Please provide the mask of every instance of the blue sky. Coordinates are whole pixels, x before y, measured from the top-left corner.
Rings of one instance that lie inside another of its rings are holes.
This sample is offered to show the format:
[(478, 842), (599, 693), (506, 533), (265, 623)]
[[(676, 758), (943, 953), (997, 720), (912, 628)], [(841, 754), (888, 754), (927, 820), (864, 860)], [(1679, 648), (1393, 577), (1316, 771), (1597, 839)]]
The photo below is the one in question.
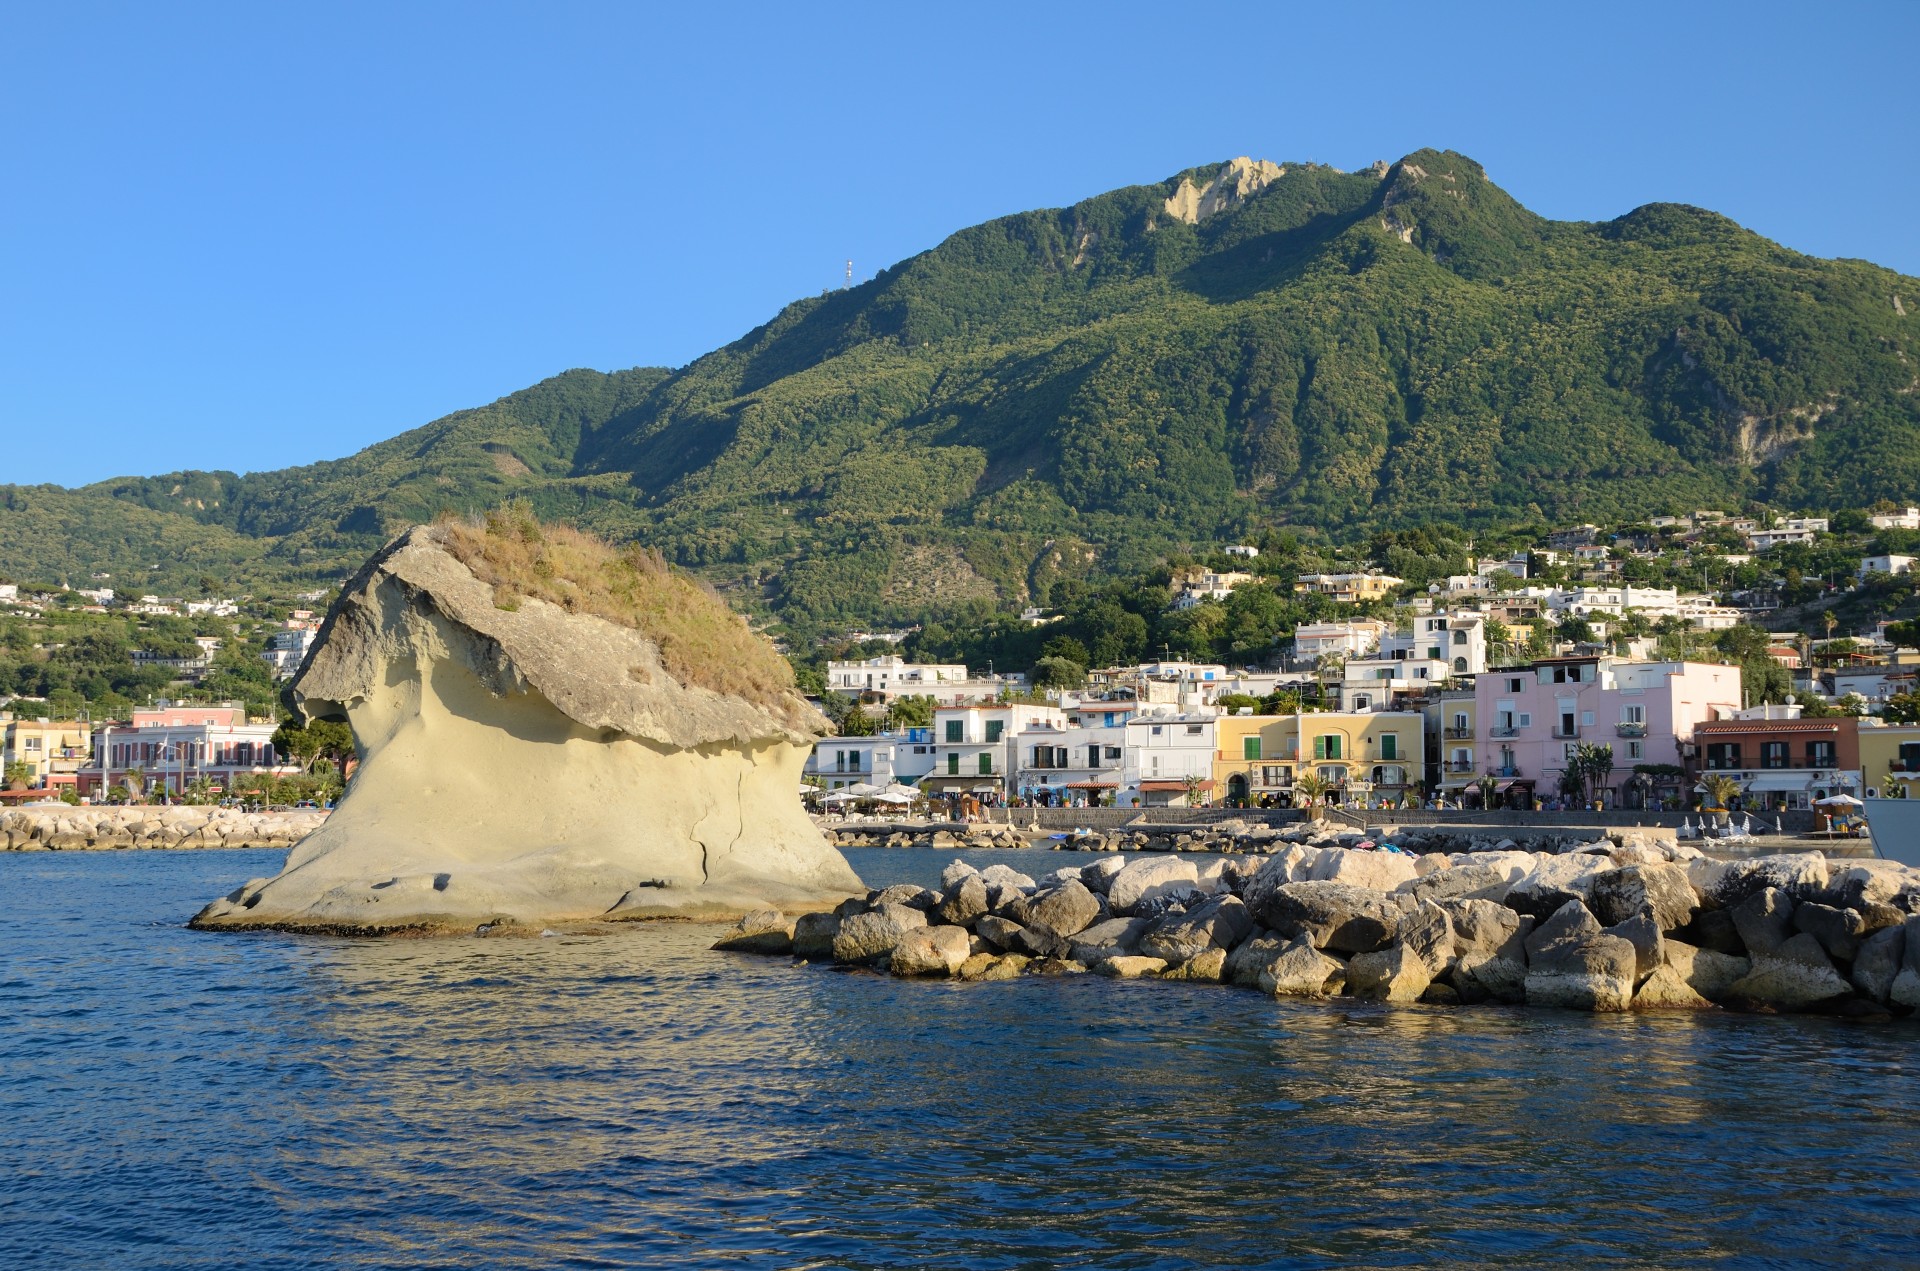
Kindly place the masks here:
[(679, 365), (765, 321), (785, 302), (838, 283), (848, 257), (862, 277), (995, 214), (1056, 205), (1238, 154), (1355, 168), (1429, 145), (1469, 153), (1522, 202), (1547, 216), (1603, 220), (1655, 199), (1699, 203), (1809, 254), (1860, 257), (1920, 275), (1912, 56), (1920, 44), (1920, 4), (1413, 5), (1100, 5), (648, 6), (637, 4), (30, 4), (0, 0), (0, 482), (81, 482), (191, 467), (255, 470), (330, 458), (574, 366)]

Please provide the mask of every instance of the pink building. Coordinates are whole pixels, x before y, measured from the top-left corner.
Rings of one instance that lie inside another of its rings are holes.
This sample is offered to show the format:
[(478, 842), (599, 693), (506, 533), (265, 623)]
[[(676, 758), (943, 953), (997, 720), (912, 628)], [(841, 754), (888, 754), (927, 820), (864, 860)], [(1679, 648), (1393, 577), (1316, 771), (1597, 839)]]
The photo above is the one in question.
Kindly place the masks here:
[[(1492, 669), (1477, 677), (1475, 697), (1479, 755), (1498, 779), (1497, 798), (1515, 805), (1535, 794), (1544, 799), (1558, 795), (1567, 759), (1580, 744), (1609, 746), (1615, 764), (1599, 793), (1609, 806), (1633, 808), (1683, 795), (1681, 742), (1691, 739), (1695, 725), (1742, 708), (1741, 676), (1738, 667), (1684, 662), (1635, 663), (1604, 655), (1544, 659), (1524, 668)], [(1664, 772), (1636, 774), (1635, 767), (1660, 766)]]
[(271, 740), (277, 726), (272, 722), (250, 723), (243, 707), (236, 704), (206, 705), (162, 701), (153, 707), (136, 709), (130, 722), (101, 724), (94, 732), (93, 758), (76, 773), (79, 793), (92, 796), (126, 782), (129, 773), (137, 770), (146, 786), (179, 792), (204, 777), (227, 789), (235, 777), (249, 775), (292, 775), (300, 770), (276, 752)]

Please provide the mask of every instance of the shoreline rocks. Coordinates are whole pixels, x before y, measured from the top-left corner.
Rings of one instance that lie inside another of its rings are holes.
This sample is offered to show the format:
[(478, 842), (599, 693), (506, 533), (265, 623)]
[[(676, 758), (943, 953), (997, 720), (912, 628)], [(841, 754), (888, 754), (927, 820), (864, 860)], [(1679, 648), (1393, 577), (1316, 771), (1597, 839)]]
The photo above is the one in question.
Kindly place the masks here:
[[(1373, 858), (1378, 852), (1344, 849), (1296, 850), (1198, 868), (1189, 860), (1151, 856), (1067, 868), (1035, 881), (998, 864), (982, 870), (956, 859), (920, 907), (896, 903), (909, 889), (894, 888), (845, 902), (835, 914), (801, 917), (795, 931), (832, 920), (857, 933), (795, 955), (910, 975), (975, 981), (1088, 971), (1110, 978), (1218, 982), (1290, 998), (1352, 997), (1400, 1005), (1525, 1005), (1595, 1012), (1727, 1009), (1757, 1013), (1814, 1012), (1863, 1019), (1889, 1019), (1920, 1010), (1920, 871), (1883, 863), (1838, 869), (1818, 855), (1703, 864), (1677, 850), (1651, 860), (1645, 843), (1593, 847), (1573, 858), (1548, 853), (1430, 854), (1392, 872), (1326, 852)], [(715, 947), (746, 950), (753, 933), (741, 928)]]
[(66, 851), (288, 848), (323, 826), (329, 813), (319, 809), (278, 812), (254, 812), (215, 806), (59, 806), (26, 807), (0, 812), (0, 851)]

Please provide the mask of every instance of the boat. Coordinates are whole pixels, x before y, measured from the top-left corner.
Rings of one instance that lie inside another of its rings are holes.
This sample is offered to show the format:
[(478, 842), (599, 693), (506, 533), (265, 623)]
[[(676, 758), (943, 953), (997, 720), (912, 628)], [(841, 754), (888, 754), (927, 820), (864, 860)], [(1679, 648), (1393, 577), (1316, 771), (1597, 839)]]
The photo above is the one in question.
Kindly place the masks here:
[(1920, 868), (1920, 798), (1873, 798), (1865, 801), (1863, 810), (1868, 823), (1876, 856), (1911, 867)]

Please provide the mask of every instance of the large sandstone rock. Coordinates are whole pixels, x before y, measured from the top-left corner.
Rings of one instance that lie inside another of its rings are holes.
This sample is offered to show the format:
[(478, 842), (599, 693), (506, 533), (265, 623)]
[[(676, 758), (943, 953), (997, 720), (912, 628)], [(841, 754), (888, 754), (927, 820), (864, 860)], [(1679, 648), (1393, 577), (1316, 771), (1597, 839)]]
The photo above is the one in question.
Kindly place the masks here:
[(1140, 907), (1177, 901), (1182, 903), (1199, 895), (1197, 868), (1191, 859), (1177, 856), (1141, 857), (1129, 862), (1111, 878), (1106, 892), (1109, 906), (1116, 915), (1133, 915)]
[(1844, 999), (1852, 995), (1852, 986), (1840, 976), (1815, 937), (1799, 932), (1768, 951), (1756, 952), (1750, 973), (1727, 988), (1725, 999), (1731, 1004), (1788, 1011), (1804, 1010)]
[(978, 874), (969, 874), (959, 878), (947, 888), (933, 912), (941, 922), (954, 925), (966, 926), (987, 913), (989, 909), (987, 886)]
[(1504, 945), (1525, 922), (1531, 927), (1531, 921), (1502, 905), (1489, 900), (1475, 899), (1448, 899), (1435, 902), (1448, 913), (1454, 938), (1454, 953), (1456, 957), (1478, 952), (1490, 952)]
[(1829, 886), (1830, 872), (1824, 856), (1817, 852), (1781, 854), (1730, 862), (1716, 862), (1706, 858), (1691, 860), (1688, 865), (1689, 877), (1696, 891), (1707, 904), (1732, 909), (1752, 894), (1771, 888), (1786, 894), (1791, 899), (1814, 899)]
[(1884, 1004), (1890, 1000), (1893, 985), (1903, 966), (1906, 951), (1907, 931), (1903, 925), (1888, 927), (1875, 932), (1861, 941), (1851, 969), (1851, 982), (1862, 995)]
[(1134, 979), (1157, 975), (1167, 969), (1167, 962), (1157, 957), (1128, 955), (1118, 955), (1105, 958), (1091, 965), (1090, 969), (1096, 974), (1119, 979)]
[(1403, 918), (1396, 932), (1396, 943), (1418, 957), (1426, 969), (1430, 980), (1438, 978), (1451, 967), (1455, 956), (1455, 937), (1448, 911), (1430, 900), (1422, 902), (1417, 910)]
[(1506, 871), (1486, 864), (1466, 864), (1432, 871), (1400, 885), (1395, 889), (1416, 899), (1433, 901), (1477, 899), (1495, 902), (1503, 900), (1512, 887)]
[(1090, 966), (1107, 957), (1134, 954), (1138, 949), (1140, 939), (1155, 920), (1144, 917), (1132, 918), (1116, 917), (1096, 923), (1075, 934), (1069, 943), (1071, 959)]
[(1257, 929), (1254, 934), (1230, 951), (1224, 967), (1224, 977), (1228, 983), (1246, 986), (1258, 984), (1262, 973), (1296, 942)]
[(905, 931), (899, 938), (890, 953), (890, 971), (897, 976), (908, 977), (933, 975), (954, 976), (970, 956), (968, 934), (961, 926), (939, 925)]
[[(455, 527), (412, 529), (378, 553), (342, 590), (289, 694), (305, 716), (347, 719), (361, 760), (346, 794), (325, 824), (292, 850), (280, 875), (209, 904), (193, 920), (199, 928), (277, 928), (339, 931), (462, 930), (497, 920), (538, 923), (663, 915), (733, 917), (756, 909), (815, 909), (865, 889), (808, 818), (793, 791), (825, 719), (759, 669), (780, 665), (724, 607), (690, 583), (668, 580), (680, 608), (704, 617), (712, 655), (607, 619), (495, 589), (451, 551)], [(580, 558), (610, 578), (627, 566), (601, 548)]]
[(887, 905), (880, 909), (854, 915), (843, 920), (832, 942), (832, 956), (837, 961), (847, 963), (867, 962), (888, 956), (906, 932), (927, 927), (926, 913), (916, 908), (902, 905)]
[(1636, 991), (1631, 1004), (1633, 1009), (1710, 1009), (1714, 1004), (1696, 991), (1674, 967), (1663, 964), (1655, 969)]
[(716, 950), (774, 955), (792, 952), (795, 922), (774, 910), (761, 910), (745, 915), (725, 937), (713, 946)]
[(1636, 983), (1645, 980), (1663, 963), (1664, 938), (1651, 910), (1643, 909), (1627, 919), (1606, 928), (1604, 933), (1627, 940), (1636, 949)]
[(1538, 858), (1533, 869), (1510, 888), (1503, 901), (1508, 907), (1543, 922), (1562, 909), (1571, 900), (1585, 901), (1591, 897), (1595, 881), (1599, 875), (1615, 868), (1610, 858), (1602, 855), (1579, 853)]
[(1257, 920), (1285, 936), (1306, 936), (1316, 947), (1348, 953), (1372, 952), (1388, 945), (1405, 911), (1384, 893), (1333, 882), (1309, 881), (1285, 884), (1248, 900)]
[(1403, 883), (1413, 880), (1416, 875), (1414, 858), (1403, 853), (1380, 850), (1334, 849), (1324, 849), (1312, 865), (1308, 880), (1334, 882), (1381, 891), (1391, 891)]
[(1403, 944), (1386, 949), (1358, 954), (1348, 962), (1346, 969), (1346, 986), (1348, 991), (1358, 997), (1395, 1003), (1417, 1002), (1433, 980), (1433, 974), (1419, 953)]
[(1347, 965), (1318, 951), (1307, 940), (1301, 939), (1286, 945), (1277, 953), (1261, 962), (1252, 982), (1272, 996), (1331, 996), (1341, 992), (1346, 984)]
[(1601, 924), (1611, 926), (1624, 922), (1643, 909), (1648, 910), (1661, 932), (1676, 930), (1689, 922), (1696, 907), (1696, 899), (1685, 867), (1675, 864), (1636, 864), (1601, 873), (1594, 878), (1591, 907)]
[(1076, 879), (1059, 886), (1015, 901), (1006, 908), (1005, 916), (1027, 928), (1058, 940), (1073, 936), (1095, 921), (1101, 913), (1101, 901)]
[(1139, 951), (1144, 955), (1161, 958), (1171, 965), (1183, 964), (1209, 948), (1227, 949), (1238, 943), (1252, 930), (1254, 924), (1245, 904), (1237, 897), (1229, 894), (1214, 897), (1183, 913), (1168, 915), (1157, 922), (1139, 939)]
[(1595, 1011), (1625, 1011), (1631, 1003), (1636, 979), (1638, 953), (1628, 940), (1603, 933), (1597, 920), (1578, 900), (1568, 902), (1527, 938), (1528, 969), (1524, 985), (1527, 1003)]
[(1662, 942), (1662, 965), (1668, 968), (1694, 991), (1710, 1001), (1720, 1001), (1730, 986), (1748, 974), (1751, 969), (1751, 961), (1743, 956), (1733, 956), (1716, 950), (1700, 948), (1667, 935)]
[(840, 914), (833, 912), (816, 912), (802, 915), (796, 919), (791, 944), (791, 951), (797, 957), (811, 959), (828, 958), (832, 956), (834, 939), (838, 936), (843, 919)]

